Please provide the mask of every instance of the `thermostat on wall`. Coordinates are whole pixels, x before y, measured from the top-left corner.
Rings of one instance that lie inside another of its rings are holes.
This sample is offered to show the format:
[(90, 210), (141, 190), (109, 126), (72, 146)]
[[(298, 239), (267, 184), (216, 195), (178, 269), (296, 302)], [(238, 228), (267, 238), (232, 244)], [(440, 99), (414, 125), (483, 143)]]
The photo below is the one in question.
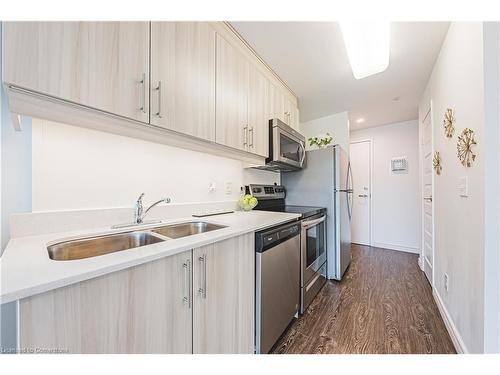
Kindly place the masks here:
[(406, 155), (401, 157), (396, 157), (391, 159), (391, 171), (394, 173), (407, 173), (408, 171), (408, 164)]

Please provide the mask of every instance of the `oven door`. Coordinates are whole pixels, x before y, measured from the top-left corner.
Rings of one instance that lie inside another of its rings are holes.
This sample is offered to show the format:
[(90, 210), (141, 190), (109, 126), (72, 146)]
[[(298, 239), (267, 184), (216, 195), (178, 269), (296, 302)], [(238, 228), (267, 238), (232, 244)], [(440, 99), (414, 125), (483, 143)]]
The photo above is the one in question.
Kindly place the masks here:
[(273, 162), (287, 165), (299, 169), (303, 167), (305, 156), (305, 145), (304, 141), (295, 136), (292, 132), (289, 132), (279, 126), (274, 126), (273, 129)]
[(301, 278), (301, 285), (305, 286), (310, 279), (312, 278), (326, 261), (326, 215), (322, 215), (322, 216), (310, 218), (302, 221), (301, 244), (302, 267)]

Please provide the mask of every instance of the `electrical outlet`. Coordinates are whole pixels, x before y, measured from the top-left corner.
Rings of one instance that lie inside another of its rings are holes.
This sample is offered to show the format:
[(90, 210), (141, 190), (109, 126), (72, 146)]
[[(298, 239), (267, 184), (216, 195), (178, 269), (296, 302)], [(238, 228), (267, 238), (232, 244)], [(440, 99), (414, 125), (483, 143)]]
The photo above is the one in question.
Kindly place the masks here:
[(232, 192), (232, 183), (230, 182), (226, 182), (225, 187), (225, 193), (226, 195), (230, 195)]
[(448, 292), (449, 290), (449, 277), (447, 273), (445, 273), (444, 276), (444, 283), (445, 291)]
[(210, 182), (208, 188), (209, 193), (215, 192), (216, 190), (216, 183), (214, 182)]

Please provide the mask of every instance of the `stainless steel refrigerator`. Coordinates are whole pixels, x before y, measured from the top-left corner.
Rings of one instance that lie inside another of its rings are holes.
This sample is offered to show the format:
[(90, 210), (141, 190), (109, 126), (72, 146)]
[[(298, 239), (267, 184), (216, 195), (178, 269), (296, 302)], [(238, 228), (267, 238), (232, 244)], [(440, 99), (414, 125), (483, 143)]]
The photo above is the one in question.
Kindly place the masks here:
[(344, 149), (338, 145), (322, 149), (307, 151), (306, 156), (306, 164), (302, 170), (295, 172), (282, 173), (282, 184), (286, 189), (286, 204), (297, 205), (319, 206), (327, 208), (327, 278), (341, 280), (351, 260), (351, 233), (350, 226), (352, 211), (352, 177), (348, 154)]

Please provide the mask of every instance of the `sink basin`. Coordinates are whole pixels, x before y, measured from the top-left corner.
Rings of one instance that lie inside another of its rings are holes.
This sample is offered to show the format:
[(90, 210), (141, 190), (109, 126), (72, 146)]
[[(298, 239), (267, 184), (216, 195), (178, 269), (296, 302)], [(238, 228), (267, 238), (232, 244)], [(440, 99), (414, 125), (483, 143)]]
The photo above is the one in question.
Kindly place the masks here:
[(144, 246), (165, 241), (149, 232), (141, 231), (123, 233), (107, 235), (67, 241), (48, 246), (48, 251), (50, 259), (60, 261), (81, 259), (98, 256), (106, 254)]
[(169, 225), (152, 229), (152, 232), (157, 233), (166, 237), (174, 239), (197, 234), (203, 233), (215, 230), (225, 228), (225, 226), (203, 222), (189, 222), (185, 223)]

